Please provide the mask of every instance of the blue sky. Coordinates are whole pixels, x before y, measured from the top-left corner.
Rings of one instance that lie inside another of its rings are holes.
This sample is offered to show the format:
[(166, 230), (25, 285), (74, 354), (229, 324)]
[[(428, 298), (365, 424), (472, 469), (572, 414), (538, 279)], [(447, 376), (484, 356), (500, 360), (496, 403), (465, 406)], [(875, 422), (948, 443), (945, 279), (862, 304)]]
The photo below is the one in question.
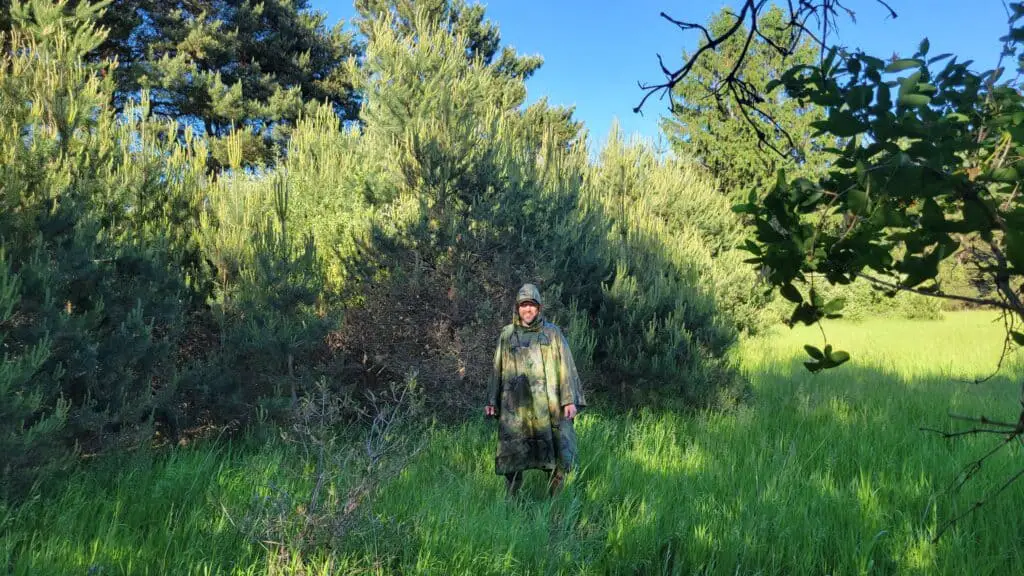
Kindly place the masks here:
[[(594, 143), (603, 142), (615, 117), (625, 132), (656, 140), (659, 135), (657, 118), (666, 112), (666, 101), (649, 98), (642, 115), (631, 112), (644, 95), (636, 83), (661, 81), (656, 55), (660, 53), (669, 65), (681, 63), (681, 51), (696, 47), (697, 33), (683, 33), (658, 15), (662, 11), (680, 20), (706, 22), (709, 16), (724, 6), (737, 6), (740, 2), (717, 0), (493, 0), (485, 3), (489, 19), (498, 23), (504, 43), (515, 47), (519, 52), (544, 56), (545, 64), (527, 83), (530, 102), (546, 96), (552, 104), (576, 105), (576, 118), (585, 122)], [(1000, 52), (998, 38), (1006, 32), (1006, 18), (1002, 0), (887, 0), (900, 16), (896, 19), (887, 18), (887, 11), (874, 0), (847, 0), (846, 5), (856, 11), (857, 23), (844, 18), (837, 39), (840, 43), (881, 56), (896, 54), (911, 56), (924, 36), (930, 38), (930, 54), (952, 52), (964, 59), (975, 60), (977, 69), (993, 68)], [(351, 18), (353, 11), (351, 0), (312, 0), (313, 8), (328, 13), (330, 23)]]

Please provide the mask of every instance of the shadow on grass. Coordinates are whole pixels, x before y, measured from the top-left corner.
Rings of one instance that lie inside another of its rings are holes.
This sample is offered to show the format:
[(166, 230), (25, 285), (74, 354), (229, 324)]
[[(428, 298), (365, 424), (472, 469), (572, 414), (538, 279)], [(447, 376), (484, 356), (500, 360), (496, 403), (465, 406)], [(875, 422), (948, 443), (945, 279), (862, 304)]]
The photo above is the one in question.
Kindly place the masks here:
[[(1024, 525), (1017, 512), (1024, 503), (1024, 491), (1014, 487), (932, 545), (936, 527), (1002, 483), (1020, 464), (1015, 449), (998, 455), (958, 495), (945, 491), (962, 466), (989, 449), (999, 439), (981, 436), (948, 442), (919, 428), (953, 426), (946, 411), (997, 417), (1015, 411), (1016, 386), (1008, 375), (976, 388), (935, 377), (908, 381), (882, 370), (858, 366), (812, 377), (796, 361), (777, 365), (757, 376), (753, 401), (732, 411), (685, 415), (653, 410), (631, 415), (585, 412), (578, 424), (582, 464), (559, 496), (548, 498), (544, 473), (529, 472), (519, 501), (506, 500), (503, 479), (492, 472), (496, 433), (492, 422), (473, 421), (432, 431), (429, 446), (406, 470), (359, 506), (364, 522), (323, 555), (336, 563), (396, 574), (695, 574), (894, 574), (1019, 573), (1024, 563), (1019, 535)], [(3, 556), (11, 573), (83, 573), (104, 574), (196, 572), (206, 568), (213, 573), (266, 573), (269, 554), (245, 538), (236, 512), (275, 483), (303, 498), (312, 489), (301, 457), (273, 445), (217, 450), (200, 447), (174, 451), (168, 457), (99, 467), (71, 479), (62, 496), (34, 502), (1, 520)]]
[(589, 414), (579, 422), (582, 466), (559, 498), (546, 498), (543, 473), (528, 475), (524, 499), (510, 504), (503, 497), (503, 481), (491, 468), (493, 429), (483, 424), (470, 424), (456, 432), (441, 432), (424, 458), (382, 493), (374, 506), (395, 520), (403, 546), (392, 550), (394, 567), (428, 567), (449, 573), (729, 573), (787, 574), (802, 573), (1012, 573), (1022, 568), (1021, 547), (1016, 536), (1024, 526), (1012, 511), (1024, 503), (1021, 490), (1006, 492), (980, 514), (970, 517), (935, 545), (930, 541), (941, 524), (1005, 481), (1019, 466), (1012, 449), (986, 464), (986, 470), (957, 494), (946, 490), (962, 467), (992, 447), (999, 438), (981, 437), (947, 441), (919, 428), (954, 426), (946, 411), (992, 415), (1014, 411), (1015, 387), (1008, 375), (974, 388), (937, 377), (906, 381), (889, 372), (860, 366), (812, 378), (796, 360), (760, 377), (754, 403), (727, 413), (706, 413), (695, 418), (651, 410), (634, 416)]

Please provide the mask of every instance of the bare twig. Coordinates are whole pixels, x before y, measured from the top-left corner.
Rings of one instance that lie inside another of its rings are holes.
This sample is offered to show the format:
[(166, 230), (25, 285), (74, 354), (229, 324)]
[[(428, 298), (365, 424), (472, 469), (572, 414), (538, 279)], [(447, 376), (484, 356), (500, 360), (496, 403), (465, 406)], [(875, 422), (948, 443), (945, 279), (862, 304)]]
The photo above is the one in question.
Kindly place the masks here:
[[(1021, 437), (1024, 432), (1024, 415), (1015, 423), (996, 421), (984, 416), (974, 417), (950, 414), (951, 419), (966, 421), (996, 428), (985, 428), (977, 427), (967, 430), (956, 432), (945, 432), (937, 430), (923, 428), (923, 430), (937, 432), (946, 438), (951, 438), (977, 434), (998, 434), (1007, 436), (1001, 442), (979, 458), (973, 461), (964, 467), (959, 477), (950, 487), (950, 492), (957, 492), (981, 470), (985, 462), (1014, 440), (1021, 441)], [(941, 536), (958, 522), (980, 508), (993, 498), (1002, 492), (1024, 474), (1023, 469), (1009, 479), (993, 493), (982, 499), (975, 502), (969, 509), (945, 522), (937, 532), (932, 541), (937, 542)]]
[(919, 289), (901, 286), (895, 283), (887, 281), (865, 273), (857, 273), (856, 275), (875, 284), (897, 291), (905, 291), (928, 296), (971, 303), (984, 306), (990, 306), (1001, 309), (1010, 310), (1014, 309), (1002, 301), (949, 294), (939, 291), (931, 292)]
[(1017, 472), (993, 493), (988, 496), (984, 499), (977, 501), (967, 510), (944, 523), (935, 536), (932, 541), (937, 542), (946, 531), (968, 515), (974, 512), (986, 504), (988, 500), (997, 496), (1020, 478), (1024, 473), (1024, 469)]
[(1001, 316), (1004, 326), (1004, 338), (999, 359), (995, 368), (991, 373), (983, 377), (977, 377), (972, 381), (966, 381), (962, 379), (958, 379), (958, 381), (975, 385), (984, 383), (990, 380), (1000, 373), (1007, 357), (1008, 357), (1013, 345), (1013, 341), (1011, 335), (1014, 330), (1014, 316), (1009, 310), (1003, 310)]
[(1019, 436), (1018, 431), (1010, 434), (1001, 442), (981, 457), (965, 466), (961, 478), (955, 482), (951, 488), (951, 492), (958, 492), (983, 466), (984, 462), (997, 453)]
[(933, 428), (925, 427), (921, 427), (920, 431), (934, 432), (948, 439), (977, 434), (998, 434), (1000, 435), (1007, 434), (1007, 430), (1003, 429), (988, 429), (976, 428), (955, 432), (948, 432)]
[[(790, 46), (782, 46), (758, 29), (759, 16), (768, 4), (767, 0), (744, 0), (733, 24), (720, 35), (715, 36), (702, 24), (680, 20), (661, 12), (660, 16), (684, 32), (692, 30), (700, 31), (702, 41), (696, 51), (676, 70), (668, 69), (660, 53), (657, 60), (666, 81), (657, 84), (638, 83), (644, 94), (639, 104), (632, 110), (640, 114), (648, 98), (660, 92), (667, 95), (674, 106), (672, 95), (676, 85), (688, 76), (705, 53), (715, 51), (738, 33), (743, 25), (747, 23), (746, 37), (736, 61), (729, 74), (710, 91), (716, 100), (729, 97), (739, 106), (740, 113), (754, 129), (760, 143), (766, 145), (778, 154), (785, 156), (769, 139), (764, 127), (757, 124), (751, 116), (756, 115), (769, 123), (776, 132), (784, 136), (790, 149), (794, 149), (794, 139), (771, 115), (756, 107), (761, 102), (759, 94), (742, 79), (741, 68), (754, 38), (759, 38), (784, 58), (791, 55), (805, 36), (821, 47), (821, 60), (825, 57), (829, 33), (835, 29), (839, 9), (855, 21), (855, 14), (838, 0), (796, 0), (788, 0), (789, 21), (782, 27), (792, 32)], [(895, 10), (884, 0), (875, 0), (887, 10), (889, 17), (897, 18)], [(809, 23), (812, 18), (816, 21), (820, 34)]]
[(950, 413), (949, 416), (951, 419), (965, 421), (985, 425), (998, 426), (1007, 428), (1006, 432), (1014, 431), (1020, 424), (1018, 423), (1012, 423), (1002, 422), (990, 419), (984, 416), (978, 417), (973, 417), (954, 414)]
[[(669, 79), (666, 83), (651, 85), (640, 84), (640, 88), (647, 92), (639, 104), (634, 108), (634, 112), (639, 113), (647, 99), (656, 92), (664, 90), (669, 93), (681, 79), (686, 77), (690, 71), (704, 53), (710, 51), (714, 51), (717, 47), (731, 38), (740, 28), (749, 10), (755, 10), (755, 0), (746, 0), (736, 21), (727, 31), (720, 36), (707, 41), (702, 45), (696, 51), (681, 68), (668, 74)], [(680, 22), (669, 17), (662, 11), (661, 16), (678, 26), (683, 25), (689, 28), (703, 28), (700, 24)]]

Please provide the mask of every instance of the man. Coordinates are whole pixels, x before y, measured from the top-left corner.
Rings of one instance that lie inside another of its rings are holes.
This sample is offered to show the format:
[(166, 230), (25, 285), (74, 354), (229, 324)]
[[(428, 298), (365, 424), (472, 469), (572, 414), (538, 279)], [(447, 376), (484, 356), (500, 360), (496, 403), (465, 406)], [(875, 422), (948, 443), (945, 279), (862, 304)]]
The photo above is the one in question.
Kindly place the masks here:
[(526, 283), (518, 292), (512, 324), (505, 326), (501, 332), (494, 358), (493, 372), (490, 380), (485, 415), (498, 418), (498, 448), (495, 462), (497, 475), (505, 475), (509, 496), (515, 496), (521, 486), (523, 470), (540, 469), (549, 472), (551, 495), (557, 493), (576, 460), (577, 445), (573, 422), (578, 410), (586, 407), (580, 381), (567, 341), (559, 327), (543, 319), (541, 295), (536, 286)]

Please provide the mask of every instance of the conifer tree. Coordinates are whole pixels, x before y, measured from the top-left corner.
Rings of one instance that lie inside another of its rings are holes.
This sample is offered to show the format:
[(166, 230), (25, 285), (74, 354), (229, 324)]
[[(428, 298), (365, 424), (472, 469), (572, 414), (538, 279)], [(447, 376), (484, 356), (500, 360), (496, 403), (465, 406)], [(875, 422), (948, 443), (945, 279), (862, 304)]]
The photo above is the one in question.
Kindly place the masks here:
[[(97, 22), (107, 33), (106, 38), (86, 56), (95, 63), (117, 57), (115, 105), (121, 110), (144, 89), (150, 91), (152, 112), (200, 130), (212, 139), (213, 166), (224, 166), (228, 152), (223, 138), (235, 128), (246, 127), (245, 160), (249, 163), (260, 161), (270, 164), (307, 102), (328, 102), (343, 120), (353, 120), (358, 112), (358, 97), (346, 72), (345, 60), (359, 55), (361, 48), (353, 33), (344, 30), (342, 22), (328, 30), (325, 14), (311, 11), (308, 0), (191, 0), (184, 2), (169, 0), (111, 0)], [(70, 11), (83, 2), (77, 0), (66, 5)]]
[(100, 46), (104, 35), (95, 25), (99, 7), (83, 3), (72, 9), (64, 2), (33, 0), (13, 5), (12, 48), (0, 61), (0, 105), (5, 121), (0, 127), (0, 335), (5, 352), (0, 378), (0, 461), (4, 462), (0, 490), (15, 494), (45, 476), (47, 470), (65, 461), (73, 444), (99, 451), (115, 440), (145, 439), (156, 414), (172, 414), (178, 407), (173, 355), (187, 310), (204, 299), (205, 269), (196, 238), (204, 181), (206, 150), (186, 132), (183, 144), (175, 140), (176, 126), (146, 120), (145, 108), (131, 109), (119, 120), (110, 103), (115, 88), (109, 65), (98, 70), (86, 62), (86, 56)]
[(372, 41), (375, 36), (373, 22), (387, 15), (394, 30), (401, 36), (414, 36), (425, 32), (423, 25), (438, 26), (450, 33), (459, 35), (463, 40), (467, 58), (477, 59), (497, 72), (523, 80), (528, 78), (544, 63), (540, 56), (520, 56), (511, 46), (501, 47), (501, 37), (497, 26), (485, 18), (485, 9), (481, 4), (468, 5), (462, 0), (356, 0), (355, 5), (361, 17), (355, 21), (363, 34)]

